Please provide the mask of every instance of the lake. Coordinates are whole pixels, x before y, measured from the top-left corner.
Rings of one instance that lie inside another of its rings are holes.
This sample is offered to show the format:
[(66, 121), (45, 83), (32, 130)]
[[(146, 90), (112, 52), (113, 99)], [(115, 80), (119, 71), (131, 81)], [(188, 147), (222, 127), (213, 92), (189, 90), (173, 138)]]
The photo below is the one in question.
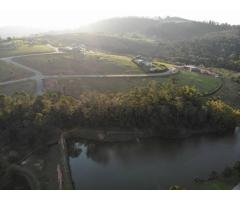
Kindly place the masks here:
[(212, 170), (220, 172), (228, 166), (232, 166), (236, 160), (240, 160), (240, 133), (225, 137), (200, 137), (181, 140), (148, 139), (139, 141), (119, 143), (102, 143), (79, 140), (74, 140), (69, 143), (69, 162), (74, 184), (76, 189), (167, 189), (172, 185), (179, 185), (188, 188), (193, 184), (193, 180), (197, 177), (202, 179), (207, 178)]

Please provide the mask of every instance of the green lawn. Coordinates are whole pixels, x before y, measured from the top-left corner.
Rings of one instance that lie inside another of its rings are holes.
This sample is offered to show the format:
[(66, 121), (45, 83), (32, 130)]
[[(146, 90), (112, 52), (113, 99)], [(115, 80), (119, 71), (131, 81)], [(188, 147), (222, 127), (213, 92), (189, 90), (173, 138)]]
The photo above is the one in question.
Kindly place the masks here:
[(19, 83), (15, 83), (3, 86), (0, 86), (0, 94), (11, 95), (17, 92), (25, 92), (30, 94), (34, 94), (35, 93), (36, 85), (35, 81), (30, 81), (31, 80), (27, 81), (24, 81)]
[(225, 69), (221, 68), (208, 68), (220, 74), (224, 77), (224, 83), (223, 87), (220, 91), (215, 94), (215, 96), (219, 97), (228, 104), (234, 107), (240, 108), (240, 83), (236, 81), (234, 81), (237, 77), (240, 81), (240, 73), (235, 71)]
[(175, 76), (177, 84), (181, 85), (182, 86), (184, 85), (193, 86), (200, 90), (200, 91), (205, 93), (208, 92), (212, 91), (218, 87), (221, 83), (221, 79), (210, 76), (204, 75), (198, 73), (192, 72), (181, 72)]
[(238, 108), (240, 108), (240, 84), (233, 81), (229, 78), (225, 78), (223, 88), (214, 95), (215, 96), (219, 98), (220, 97), (223, 101), (232, 106)]
[(30, 72), (26, 70), (19, 68), (12, 64), (8, 63), (5, 62), (0, 60), (0, 82), (8, 81), (11, 80), (15, 80), (31, 76), (32, 74), (33, 76), (32, 72)]

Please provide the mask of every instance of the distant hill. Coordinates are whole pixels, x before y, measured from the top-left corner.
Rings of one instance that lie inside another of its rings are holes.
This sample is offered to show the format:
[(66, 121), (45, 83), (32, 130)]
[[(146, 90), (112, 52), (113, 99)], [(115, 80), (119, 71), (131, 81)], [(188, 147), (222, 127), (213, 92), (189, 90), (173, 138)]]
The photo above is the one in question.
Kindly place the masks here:
[(238, 71), (240, 71), (240, 27), (234, 27), (233, 29), (226, 31), (215, 32), (207, 35), (204, 37), (198, 38), (192, 41), (184, 41), (173, 44), (160, 44), (159, 47), (158, 56), (171, 61), (175, 62), (179, 62), (189, 64), (203, 65), (208, 66), (221, 67)]
[(226, 31), (232, 29), (232, 26), (225, 24), (218, 24), (214, 22), (201, 22), (193, 21), (177, 17), (155, 18), (126, 17), (124, 18), (114, 18), (100, 21), (87, 26), (81, 28), (79, 31), (94, 32), (107, 33), (111, 34), (126, 35), (131, 35), (137, 37), (142, 36), (146, 37), (162, 42), (176, 42), (181, 41), (192, 40), (197, 38), (202, 37), (215, 32)]
[(6, 26), (4, 27), (0, 27), (0, 36), (1, 38), (14, 37), (22, 37), (29, 36), (31, 35), (40, 33), (45, 32), (43, 29), (30, 28), (19, 26)]
[(143, 55), (151, 57), (156, 57), (176, 63), (203, 65), (210, 67), (221, 67), (238, 71), (240, 71), (240, 26), (233, 26), (226, 24), (219, 24), (215, 22), (201, 22), (193, 21), (176, 17), (158, 18), (150, 18), (129, 17), (125, 18), (114, 18), (100, 21), (90, 25), (74, 31), (70, 34), (49, 35), (44, 39), (48, 39), (56, 45), (69, 45), (84, 44), (91, 49), (96, 49), (120, 54)]

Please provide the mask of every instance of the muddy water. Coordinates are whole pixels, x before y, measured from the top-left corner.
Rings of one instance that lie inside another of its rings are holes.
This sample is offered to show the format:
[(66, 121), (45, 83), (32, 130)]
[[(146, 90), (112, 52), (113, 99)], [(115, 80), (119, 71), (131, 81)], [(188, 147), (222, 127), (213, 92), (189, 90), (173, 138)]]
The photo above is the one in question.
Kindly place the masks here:
[(233, 165), (235, 161), (240, 160), (240, 133), (227, 137), (193, 138), (182, 140), (172, 140), (150, 139), (142, 141), (134, 142), (107, 144), (90, 142), (81, 140), (72, 141), (69, 146), (70, 166), (73, 179), (76, 189), (167, 189), (172, 185), (180, 185), (188, 188), (192, 185), (194, 178), (198, 177), (203, 178), (207, 178), (211, 171), (221, 172), (225, 167)]

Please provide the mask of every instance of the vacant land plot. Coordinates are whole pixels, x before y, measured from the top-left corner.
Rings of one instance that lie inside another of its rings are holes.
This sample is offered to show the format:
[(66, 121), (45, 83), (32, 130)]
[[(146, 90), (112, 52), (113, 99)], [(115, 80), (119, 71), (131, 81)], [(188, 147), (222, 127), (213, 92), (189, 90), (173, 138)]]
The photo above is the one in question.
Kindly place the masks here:
[(7, 57), (21, 55), (28, 54), (39, 53), (43, 53), (52, 52), (53, 50), (53, 49), (46, 45), (32, 45), (25, 42), (21, 40), (15, 40), (10, 42), (12, 43), (11, 46), (9, 48), (0, 46), (0, 57)]
[(0, 86), (0, 94), (11, 95), (17, 92), (25, 92), (30, 94), (34, 94), (36, 89), (36, 85), (35, 81), (34, 81), (28, 80), (30, 81), (25, 81), (18, 83), (11, 84), (3, 86)]
[(118, 92), (131, 89), (131, 88), (139, 86), (143, 86), (147, 84), (152, 81), (159, 83), (169, 82), (173, 82), (181, 86), (186, 85), (193, 86), (197, 88), (202, 92), (207, 92), (211, 91), (219, 86), (220, 80), (215, 79), (214, 77), (210, 77), (202, 75), (195, 73), (190, 73), (190, 74), (183, 72), (179, 74), (167, 77), (151, 77), (139, 78), (140, 77), (133, 78), (122, 78), (124, 77), (118, 78), (84, 78), (78, 79), (80, 78), (62, 79), (49, 79), (44, 81), (44, 85), (46, 90), (51, 91), (58, 91), (67, 95), (72, 95), (70, 96), (78, 97), (82, 92), (87, 91), (110, 92)]
[(121, 56), (109, 54), (91, 52), (84, 55), (77, 53), (47, 55), (26, 57), (18, 58), (14, 60), (42, 72), (43, 74), (48, 75), (73, 75), (80, 74), (78, 75), (101, 74), (119, 74), (138, 73), (142, 73), (141, 69), (138, 66), (131, 62), (131, 58), (126, 56)]
[(19, 68), (12, 64), (8, 63), (5, 62), (0, 60), (0, 82), (8, 81), (11, 80), (15, 80), (31, 76), (33, 75), (32, 72), (30, 72), (26, 70)]

